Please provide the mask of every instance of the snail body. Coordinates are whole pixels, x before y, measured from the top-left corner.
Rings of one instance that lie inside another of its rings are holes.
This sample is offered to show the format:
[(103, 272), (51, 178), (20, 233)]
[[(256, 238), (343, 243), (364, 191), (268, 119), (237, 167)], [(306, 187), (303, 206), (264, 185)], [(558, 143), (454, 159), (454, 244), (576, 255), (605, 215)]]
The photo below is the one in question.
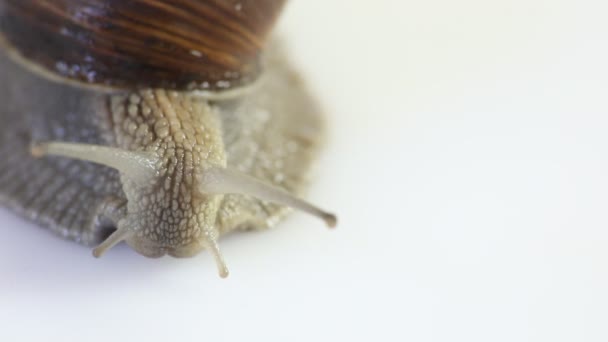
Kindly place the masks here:
[(95, 248), (93, 254), (97, 257), (122, 240), (142, 255), (188, 257), (206, 249), (215, 257), (221, 277), (229, 274), (216, 241), (221, 236), (234, 231), (271, 227), (291, 206), (322, 218), (330, 226), (335, 225), (335, 217), (289, 194), (300, 191), (319, 144), (323, 126), (317, 107), (277, 43), (265, 44), (268, 33), (283, 4), (282, 0), (232, 1), (228, 0), (122, 1), (81, 0), (41, 1), (1, 0), (0, 5), (0, 34), (3, 50), (0, 59), (0, 202), (61, 236)]

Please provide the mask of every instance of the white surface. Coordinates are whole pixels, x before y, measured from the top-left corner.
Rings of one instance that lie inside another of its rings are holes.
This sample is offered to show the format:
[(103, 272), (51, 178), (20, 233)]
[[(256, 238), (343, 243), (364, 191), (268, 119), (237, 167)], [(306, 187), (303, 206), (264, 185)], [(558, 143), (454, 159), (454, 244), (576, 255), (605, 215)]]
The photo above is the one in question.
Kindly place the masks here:
[(232, 273), (227, 280), (218, 279), (212, 260), (206, 254), (190, 260), (147, 260), (122, 247), (95, 261), (84, 247), (57, 239), (5, 212), (0, 212), (0, 340), (123, 341), (257, 341), (608, 341), (608, 215), (608, 96), (608, 26), (605, 1), (481, 1), (338, 1), (292, 1), (279, 27), (286, 33), (296, 59), (326, 108), (331, 128), (331, 140), (308, 198), (340, 213), (339, 229), (328, 233), (318, 221), (297, 213), (276, 230), (227, 238), (221, 245)]

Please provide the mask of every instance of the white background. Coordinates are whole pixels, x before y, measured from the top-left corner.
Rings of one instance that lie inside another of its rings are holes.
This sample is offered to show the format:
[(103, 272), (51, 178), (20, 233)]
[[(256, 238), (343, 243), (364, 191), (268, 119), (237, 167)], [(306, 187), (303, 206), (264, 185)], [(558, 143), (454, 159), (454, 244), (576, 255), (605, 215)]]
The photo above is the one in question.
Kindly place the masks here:
[(229, 237), (220, 243), (232, 273), (227, 280), (218, 279), (213, 261), (205, 254), (190, 260), (147, 260), (123, 246), (96, 261), (84, 247), (54, 237), (5, 211), (0, 211), (0, 341), (226, 341), (608, 341), (608, 317), (608, 26), (606, 1), (478, 0), (377, 1), (293, 0), (279, 24), (295, 58), (327, 112), (331, 138), (307, 197), (340, 214), (340, 228), (328, 233), (317, 220), (296, 213), (275, 230)]

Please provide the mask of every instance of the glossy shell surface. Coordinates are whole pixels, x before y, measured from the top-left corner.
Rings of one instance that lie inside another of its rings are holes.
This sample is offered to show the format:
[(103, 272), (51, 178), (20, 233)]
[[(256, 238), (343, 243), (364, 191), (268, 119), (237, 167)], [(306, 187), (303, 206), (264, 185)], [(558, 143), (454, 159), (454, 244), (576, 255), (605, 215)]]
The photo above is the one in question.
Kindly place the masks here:
[(87, 84), (115, 88), (146, 88), (223, 90), (250, 83), (257, 79), (261, 71), (260, 58), (267, 36), (283, 6), (285, 0), (173, 0), (169, 1), (140, 0), (0, 0), (0, 32), (7, 47), (30, 63), (54, 75)]

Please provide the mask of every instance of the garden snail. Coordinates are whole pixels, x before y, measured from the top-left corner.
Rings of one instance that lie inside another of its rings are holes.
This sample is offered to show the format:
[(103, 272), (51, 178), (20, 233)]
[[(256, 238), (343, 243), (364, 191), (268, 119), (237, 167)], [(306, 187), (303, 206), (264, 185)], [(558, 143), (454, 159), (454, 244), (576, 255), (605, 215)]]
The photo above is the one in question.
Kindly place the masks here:
[(318, 146), (323, 127), (317, 108), (298, 76), (291, 68), (277, 43), (265, 44), (285, 0), (0, 0), (0, 80), (0, 202), (68, 239), (92, 246), (97, 258), (122, 240), (145, 257), (175, 256), (189, 257), (206, 248), (214, 257), (221, 277), (229, 274), (218, 246), (218, 236), (237, 230), (269, 227), (284, 215), (287, 207), (303, 210), (324, 220), (330, 226), (336, 226), (336, 217), (290, 194), (300, 190)]

